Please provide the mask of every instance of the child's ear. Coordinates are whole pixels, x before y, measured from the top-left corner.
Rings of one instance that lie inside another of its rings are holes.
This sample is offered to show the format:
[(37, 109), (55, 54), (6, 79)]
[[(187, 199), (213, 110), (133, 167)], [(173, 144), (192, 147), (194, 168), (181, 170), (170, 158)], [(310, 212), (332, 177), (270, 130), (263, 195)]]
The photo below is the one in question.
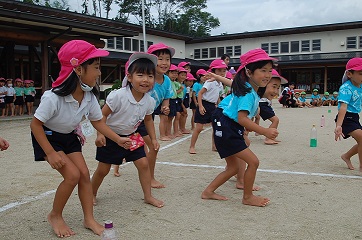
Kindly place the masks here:
[(79, 76), (80, 75), (82, 74), (82, 67), (80, 64), (78, 67), (74, 68), (75, 73)]
[(352, 79), (351, 78), (353, 74), (351, 71), (346, 71), (346, 75), (348, 79)]

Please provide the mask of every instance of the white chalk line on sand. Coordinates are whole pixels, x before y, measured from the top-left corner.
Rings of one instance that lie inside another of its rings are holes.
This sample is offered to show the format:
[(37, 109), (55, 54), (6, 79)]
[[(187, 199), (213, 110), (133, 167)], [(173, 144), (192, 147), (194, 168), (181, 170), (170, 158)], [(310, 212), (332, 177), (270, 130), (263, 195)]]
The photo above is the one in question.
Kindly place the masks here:
[[(292, 171), (278, 170), (258, 169), (258, 172), (275, 173), (282, 174), (299, 175), (303, 175), (323, 177), (331, 177), (349, 179), (362, 179), (362, 176), (344, 175), (333, 174), (323, 173), (298, 172)], [(6, 205), (0, 208), (0, 213), (15, 207), (35, 201), (47, 197), (47, 196), (56, 192), (56, 189), (55, 189), (42, 193), (37, 196), (25, 198), (19, 201), (13, 202)], [(186, 167), (209, 168), (222, 169), (226, 166), (218, 166), (198, 164), (189, 164), (169, 162), (156, 162), (159, 164), (167, 165), (171, 166)], [(165, 150), (169, 148), (190, 138), (191, 138), (191, 134), (188, 136), (180, 139), (176, 141), (165, 146), (161, 147), (159, 151)], [(208, 127), (201, 132), (209, 131), (211, 127)]]

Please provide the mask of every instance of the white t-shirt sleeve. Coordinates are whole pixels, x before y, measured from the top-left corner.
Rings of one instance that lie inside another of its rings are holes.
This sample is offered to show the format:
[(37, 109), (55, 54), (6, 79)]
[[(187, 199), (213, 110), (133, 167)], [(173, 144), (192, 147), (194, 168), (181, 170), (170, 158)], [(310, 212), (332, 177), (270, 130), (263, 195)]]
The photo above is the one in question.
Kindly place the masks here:
[(144, 95), (149, 97), (147, 101), (148, 102), (149, 102), (148, 106), (149, 106), (146, 112), (146, 115), (151, 115), (154, 111), (154, 107), (155, 109), (156, 102), (151, 96), (147, 95)]
[(40, 104), (39, 105), (35, 112), (34, 117), (44, 123), (46, 122), (55, 115), (58, 110), (57, 103), (59, 97), (54, 94), (51, 93), (50, 90), (48, 91), (46, 91), (41, 98)]
[(108, 105), (112, 112), (117, 112), (122, 106), (122, 102), (120, 98), (120, 95), (122, 94), (117, 93), (121, 90), (119, 89), (117, 90), (111, 91), (109, 95), (107, 96), (106, 103)]

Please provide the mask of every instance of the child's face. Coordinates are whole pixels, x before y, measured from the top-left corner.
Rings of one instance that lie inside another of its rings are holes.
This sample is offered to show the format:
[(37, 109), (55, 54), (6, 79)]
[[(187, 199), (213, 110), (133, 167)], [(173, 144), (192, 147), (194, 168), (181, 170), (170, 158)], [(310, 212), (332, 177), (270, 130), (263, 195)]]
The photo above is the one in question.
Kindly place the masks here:
[(127, 76), (128, 80), (131, 84), (133, 89), (134, 89), (138, 92), (145, 93), (149, 92), (153, 87), (154, 85), (154, 76), (153, 74), (141, 73), (133, 72), (135, 73), (129, 74)]
[(25, 87), (27, 88), (31, 86), (30, 85), (29, 83), (25, 83)]
[(171, 63), (171, 56), (167, 53), (162, 53), (158, 56), (158, 60), (156, 68), (156, 72), (159, 74), (164, 74), (169, 70)]
[(188, 87), (191, 87), (193, 85), (193, 81), (191, 80), (187, 80), (183, 83)]
[(17, 80), (16, 85), (17, 87), (21, 87), (22, 86), (22, 82), (18, 81)]
[(216, 68), (215, 70), (215, 74), (220, 76), (225, 77), (226, 73), (226, 68)]
[(191, 68), (190, 65), (185, 65), (184, 68), (187, 72), (191, 72)]
[(251, 70), (247, 70), (250, 77), (249, 76), (249, 81), (255, 82), (254, 83), (254, 85), (256, 85), (260, 87), (266, 87), (266, 86), (269, 82), (272, 76), (272, 65), (271, 63), (267, 63), (266, 65), (261, 68), (256, 69), (252, 74), (250, 71)]
[(304, 94), (302, 94), (301, 97), (304, 98), (307, 96)]
[(362, 70), (360, 71), (353, 71), (353, 74), (351, 71), (347, 71), (347, 76), (355, 86), (358, 86), (362, 84)]
[(295, 98), (297, 98), (297, 100), (300, 96), (300, 94), (299, 93), (295, 93)]
[(101, 75), (100, 66), (100, 61), (95, 60), (92, 64), (86, 65), (85, 67), (81, 66), (80, 65), (77, 69), (77, 74), (79, 74), (81, 78), (80, 78), (82, 82), (91, 87), (93, 87), (96, 85), (97, 81)]
[(200, 81), (202, 83), (204, 83), (206, 80), (206, 76), (202, 75), (201, 74)]
[(11, 85), (12, 87), (12, 81), (8, 81), (7, 80), (6, 85), (10, 87)]
[(178, 72), (176, 71), (170, 71), (169, 70), (168, 75), (172, 81), (175, 81), (176, 80), (178, 76)]
[(318, 95), (318, 92), (317, 91), (313, 91), (313, 95)]
[(183, 83), (186, 79), (187, 77), (187, 73), (185, 72), (180, 72), (179, 74), (178, 72), (178, 77), (177, 78), (178, 82)]
[(334, 94), (332, 95), (336, 98), (338, 95), (339, 94)]
[(271, 78), (271, 79), (267, 85), (266, 86), (265, 92), (263, 96), (270, 100), (271, 100), (275, 97), (279, 95), (279, 90), (281, 82), (279, 78)]
[(4, 81), (0, 81), (0, 86), (4, 86), (5, 84), (5, 82)]

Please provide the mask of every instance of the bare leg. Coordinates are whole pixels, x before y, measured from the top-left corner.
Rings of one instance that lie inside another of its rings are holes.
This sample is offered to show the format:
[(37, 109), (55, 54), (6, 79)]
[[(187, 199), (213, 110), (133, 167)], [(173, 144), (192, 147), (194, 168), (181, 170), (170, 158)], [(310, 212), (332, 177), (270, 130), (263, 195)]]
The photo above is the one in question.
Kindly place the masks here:
[(165, 186), (160, 182), (155, 179), (155, 174), (154, 176), (156, 161), (158, 150), (154, 150), (154, 148), (152, 144), (152, 142), (149, 136), (148, 135), (143, 137), (145, 142), (148, 147), (148, 151), (146, 151), (146, 155), (148, 160), (150, 173), (151, 175), (151, 187), (154, 188), (164, 188)]
[(120, 165), (113, 165), (114, 171), (114, 176), (119, 177), (120, 175), (119, 168), (120, 170)]
[(180, 120), (180, 130), (182, 133), (183, 134), (190, 134), (190, 131), (186, 129), (186, 123), (188, 115), (187, 112), (187, 108), (185, 111), (181, 113)]
[(358, 151), (358, 155), (360, 164), (359, 170), (360, 168), (360, 172), (362, 172), (362, 130), (360, 129), (358, 129), (349, 134), (357, 141), (358, 148), (357, 146)]
[(203, 124), (199, 123), (196, 123), (196, 126), (192, 134), (190, 146), (189, 153), (192, 154), (196, 154), (195, 146), (199, 135), (203, 128)]
[(96, 197), (97, 195), (98, 190), (100, 186), (103, 181), (104, 177), (109, 173), (111, 166), (111, 164), (107, 164), (105, 163), (99, 162), (97, 168), (92, 177), (91, 182), (93, 193), (93, 205), (96, 205), (97, 203)]
[(145, 157), (134, 161), (134, 163), (138, 171), (139, 178), (144, 195), (144, 199), (145, 203), (147, 203), (159, 208), (163, 207), (164, 206), (164, 202), (153, 197), (151, 193), (151, 177), (147, 158)]
[(192, 109), (191, 125), (191, 129), (192, 131), (195, 127), (194, 119), (195, 115), (196, 109)]
[(160, 134), (159, 139), (162, 141), (169, 141), (172, 139), (166, 136), (166, 130), (167, 126), (168, 116), (161, 114), (158, 116), (160, 117), (159, 128), (159, 132)]
[[(244, 160), (240, 159), (239, 160), (239, 169), (236, 178), (237, 178), (236, 187), (238, 189), (244, 189), (244, 179), (245, 175), (246, 163)], [(255, 185), (253, 185), (253, 191), (259, 191), (261, 188), (259, 186)]]
[(179, 127), (180, 117), (181, 115), (178, 111), (175, 118), (175, 119), (173, 123), (173, 136), (175, 137), (179, 137), (183, 135), (181, 133), (180, 135)]

